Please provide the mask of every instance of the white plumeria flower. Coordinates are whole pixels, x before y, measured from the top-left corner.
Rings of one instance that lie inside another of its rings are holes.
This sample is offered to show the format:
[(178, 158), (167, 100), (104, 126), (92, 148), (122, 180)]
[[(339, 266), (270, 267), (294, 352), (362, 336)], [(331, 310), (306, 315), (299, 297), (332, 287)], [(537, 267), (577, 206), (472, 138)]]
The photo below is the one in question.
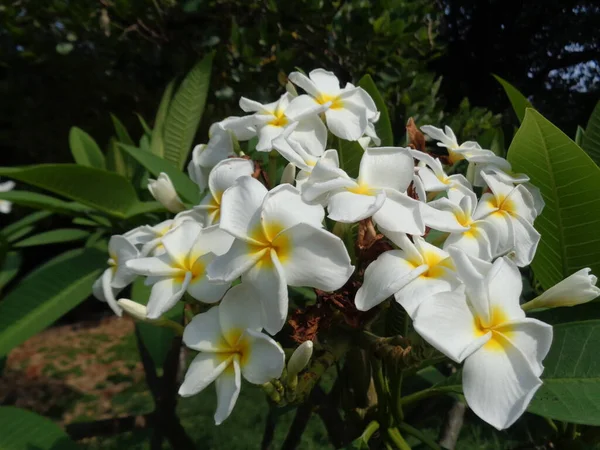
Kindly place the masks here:
[(207, 312), (195, 316), (185, 329), (183, 336), (184, 343), (190, 348), (200, 352), (191, 363), (179, 391), (180, 395), (186, 397), (199, 393), (215, 380), (217, 399), (217, 407), (214, 417), (216, 425), (220, 424), (229, 416), (235, 405), (241, 388), (241, 375), (250, 383), (260, 385), (280, 377), (285, 363), (285, 355), (278, 343), (261, 332), (260, 308), (257, 299), (258, 294), (247, 284), (242, 283), (230, 289), (225, 296), (219, 306), (213, 307)]
[(92, 289), (94, 296), (98, 299), (107, 303), (116, 315), (121, 316), (122, 310), (115, 297), (120, 291), (133, 282), (137, 275), (127, 267), (127, 263), (138, 258), (139, 254), (138, 250), (128, 239), (121, 235), (114, 235), (109, 239), (108, 250), (109, 256), (108, 263), (109, 267), (95, 282)]
[(493, 225), (497, 231), (498, 239), (498, 247), (495, 254), (502, 254), (508, 252), (513, 252), (514, 260), (518, 266), (522, 267), (531, 263), (541, 236), (533, 226), (537, 213), (533, 196), (523, 185), (514, 186), (503, 182), (493, 175), (481, 173), (492, 192), (483, 194), (472, 217), (476, 220), (483, 220)]
[(250, 139), (256, 135), (254, 127), (254, 119), (251, 115), (246, 117), (230, 117), (220, 122), (212, 124), (209, 130), (209, 143), (197, 145), (192, 152), (192, 159), (188, 165), (188, 173), (190, 177), (199, 187), (202, 192), (207, 186), (209, 173), (219, 162), (230, 157), (235, 156), (233, 139), (244, 141)]
[(404, 233), (394, 233), (383, 230), (385, 235), (402, 249), (383, 252), (378, 258), (367, 267), (364, 277), (364, 282), (356, 294), (355, 301), (357, 309), (364, 311), (371, 309), (393, 295), (398, 303), (402, 305), (410, 317), (414, 316), (416, 310), (424, 299), (436, 293), (450, 291), (459, 285), (452, 261), (448, 253), (428, 243), (419, 236), (413, 236), (414, 244)]
[(177, 227), (185, 221), (192, 221), (199, 222), (200, 217), (196, 214), (194, 214), (194, 210), (188, 210), (177, 214), (174, 219), (168, 219), (154, 226), (144, 225), (131, 230), (123, 235), (128, 241), (134, 245), (141, 247), (140, 253), (140, 257), (145, 257), (149, 255), (157, 256), (166, 252), (162, 243), (162, 238), (169, 232)]
[(327, 139), (327, 129), (322, 121), (317, 114), (308, 115), (301, 118), (297, 122), (289, 118), (286, 114), (286, 110), (293, 98), (290, 94), (285, 93), (278, 101), (264, 105), (244, 97), (240, 99), (240, 107), (246, 112), (254, 112), (255, 126), (258, 134), (259, 140), (256, 146), (257, 151), (267, 152), (273, 149), (273, 140), (282, 134), (282, 132), (293, 124), (294, 128), (291, 132), (290, 137), (296, 141), (309, 147), (314, 146), (325, 146)]
[(283, 327), (288, 311), (288, 286), (308, 286), (331, 292), (344, 285), (354, 270), (343, 242), (336, 236), (322, 228), (324, 212), (320, 205), (309, 205), (303, 202), (297, 189), (288, 184), (280, 185), (268, 192), (260, 182), (251, 177), (240, 177), (223, 195), (221, 206), (221, 220), (218, 226), (236, 238), (229, 252), (216, 258), (207, 268), (209, 279), (230, 282), (242, 275), (242, 282), (251, 284), (257, 291), (261, 302), (264, 328), (273, 335)]
[(352, 141), (356, 141), (364, 135), (370, 120), (377, 116), (377, 110), (374, 102), (370, 96), (364, 89), (349, 84), (341, 90), (339, 81), (333, 73), (322, 69), (315, 69), (309, 73), (309, 77), (299, 72), (294, 72), (289, 75), (290, 81), (305, 90), (309, 95), (301, 95), (293, 99), (285, 113), (293, 120), (299, 120), (304, 117), (324, 112), (327, 126), (335, 136)]
[(521, 306), (526, 311), (541, 308), (549, 308), (567, 306), (573, 306), (591, 301), (600, 296), (600, 288), (596, 287), (597, 277), (591, 273), (591, 268), (585, 268), (576, 272), (547, 290), (542, 294), (531, 301)]
[(154, 198), (160, 203), (169, 211), (173, 213), (177, 213), (186, 210), (185, 206), (179, 197), (169, 176), (162, 171), (157, 179), (148, 179), (148, 189)]
[[(5, 200), (0, 199), (0, 213), (8, 214), (11, 212), (12, 208), (12, 202)], [(15, 182), (9, 180), (0, 184), (0, 192), (7, 192), (13, 190), (15, 186)]]
[(209, 281), (206, 277), (206, 269), (216, 255), (226, 253), (233, 240), (215, 226), (203, 229), (200, 225), (192, 221), (184, 221), (181, 225), (166, 234), (162, 240), (166, 252), (160, 256), (143, 258), (128, 261), (127, 267), (137, 274), (147, 276), (147, 283), (153, 285), (147, 307), (147, 318), (156, 319), (174, 306), (183, 296), (187, 291), (194, 299), (207, 303), (218, 302), (229, 287), (229, 283)]
[(198, 206), (194, 207), (194, 210), (201, 214), (202, 222), (205, 226), (209, 226), (218, 223), (220, 219), (221, 198), (223, 194), (228, 188), (232, 186), (236, 179), (242, 176), (249, 176), (253, 174), (254, 170), (254, 164), (251, 160), (240, 158), (230, 158), (218, 163), (211, 171), (208, 178), (208, 185), (209, 191), (202, 200)]
[(468, 256), (463, 252), (451, 250), (455, 266), (464, 285), (452, 292), (439, 293), (424, 301), (418, 309), (414, 323), (415, 330), (433, 346), (456, 362), (464, 362), (462, 379), (465, 397), (468, 405), (478, 416), (498, 429), (507, 428), (519, 418), (542, 383), (540, 376), (543, 371), (542, 362), (549, 350), (552, 340), (552, 327), (536, 319), (526, 318), (519, 304), (522, 285), (520, 272), (508, 258), (499, 258), (492, 264)]
[(487, 184), (484, 178), (481, 174), (483, 173), (490, 174), (505, 184), (510, 185), (521, 185), (530, 193), (533, 198), (534, 205), (537, 215), (540, 215), (545, 205), (543, 198), (539, 189), (528, 181), (531, 179), (526, 174), (516, 173), (500, 169), (492, 165), (486, 165), (478, 174), (478, 176), (482, 181), (475, 186), (487, 187)]
[(473, 215), (477, 205), (477, 198), (475, 193), (466, 187), (460, 185), (448, 191), (448, 198), (442, 198), (422, 205), (422, 215), (427, 226), (437, 230), (450, 233), (446, 239), (443, 247), (446, 251), (450, 246), (456, 247), (471, 255), (490, 262), (495, 257), (498, 244), (498, 235), (494, 226), (484, 220), (475, 220)]
[(496, 155), (490, 150), (484, 150), (477, 142), (471, 141), (466, 141), (459, 145), (456, 136), (451, 128), (446, 125), (444, 130), (430, 125), (425, 125), (420, 128), (426, 135), (435, 140), (440, 141), (436, 144), (441, 147), (445, 147), (448, 151), (450, 161), (454, 164), (461, 160), (465, 159), (472, 163), (477, 163), (481, 165), (489, 164), (493, 164), (502, 169), (510, 170), (510, 164), (504, 159)]
[(425, 229), (420, 210), (420, 202), (411, 198), (405, 193), (414, 177), (414, 163), (408, 148), (390, 147), (368, 148), (363, 155), (360, 164), (359, 175), (356, 180), (348, 176), (339, 166), (339, 160), (336, 150), (328, 150), (317, 163), (308, 179), (302, 186), (302, 194), (304, 201), (317, 202), (327, 205), (328, 217), (336, 221), (346, 223), (354, 223), (370, 217), (379, 225), (387, 230), (422, 235)]
[(460, 186), (470, 188), (471, 186), (467, 179), (461, 174), (455, 174), (448, 176), (445, 172), (439, 159), (434, 158), (426, 153), (416, 150), (409, 151), (413, 157), (421, 162), (415, 169), (418, 177), (422, 183), (423, 189), (427, 192), (441, 192), (450, 190)]

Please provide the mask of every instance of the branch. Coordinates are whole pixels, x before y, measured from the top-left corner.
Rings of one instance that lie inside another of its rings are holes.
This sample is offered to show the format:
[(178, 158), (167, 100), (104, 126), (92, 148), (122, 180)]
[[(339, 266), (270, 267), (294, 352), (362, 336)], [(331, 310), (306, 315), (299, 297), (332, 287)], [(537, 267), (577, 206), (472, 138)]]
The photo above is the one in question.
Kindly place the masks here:
[(307, 427), (312, 411), (313, 405), (311, 401), (301, 404), (297, 409), (294, 419), (282, 446), (282, 450), (293, 450), (297, 448), (300, 443), (302, 435)]
[(467, 409), (467, 406), (463, 401), (456, 400), (448, 413), (447, 418), (440, 437), (439, 442), (440, 446), (449, 450), (454, 450), (464, 421), (464, 416)]

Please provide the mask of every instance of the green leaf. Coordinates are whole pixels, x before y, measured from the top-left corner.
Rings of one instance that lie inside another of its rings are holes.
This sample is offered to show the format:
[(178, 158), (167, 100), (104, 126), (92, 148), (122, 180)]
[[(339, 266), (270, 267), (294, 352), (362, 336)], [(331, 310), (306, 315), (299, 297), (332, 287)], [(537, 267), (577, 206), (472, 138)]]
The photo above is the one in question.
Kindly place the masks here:
[(72, 202), (66, 202), (50, 196), (33, 192), (23, 191), (9, 191), (7, 192), (0, 192), (0, 199), (9, 201), (15, 204), (26, 206), (31, 208), (42, 209), (49, 211), (72, 216), (90, 209), (79, 204)]
[(594, 161), (598, 165), (600, 165), (600, 100), (596, 105), (588, 122), (583, 140), (583, 148), (586, 152)]
[(348, 173), (348, 175), (354, 178), (358, 177), (360, 163), (364, 150), (360, 144), (356, 141), (348, 141), (337, 137), (337, 146), (340, 163), (340, 167)]
[[(585, 139), (585, 131), (582, 127), (578, 125), (577, 128), (575, 138), (575, 143), (581, 147), (582, 147), (584, 139)], [(589, 151), (588, 154), (590, 154)]]
[(213, 56), (212, 52), (196, 64), (184, 79), (175, 94), (169, 107), (164, 126), (164, 158), (175, 163), (178, 168), (182, 169), (188, 157), (204, 109), (210, 81)]
[(525, 116), (525, 112), (526, 108), (532, 108), (532, 105), (526, 97), (522, 94), (512, 85), (508, 82), (497, 75), (493, 75), (496, 80), (502, 85), (509, 99), (518, 118), (521, 123)]
[(139, 203), (128, 212), (127, 220), (138, 215), (144, 214), (153, 213), (165, 212), (166, 210), (164, 206), (158, 202), (153, 201), (149, 202), (143, 202)]
[(529, 406), (528, 411), (550, 418), (575, 423), (591, 425), (600, 425), (600, 366), (598, 351), (600, 347), (600, 319), (579, 322), (567, 323), (554, 326), (554, 334), (552, 346), (548, 355), (544, 361), (545, 370), (542, 376), (544, 384), (537, 392)]
[(16, 276), (18, 272), (22, 262), (22, 258), (20, 252), (8, 252), (0, 269), (0, 291)]
[(18, 168), (0, 167), (0, 176), (6, 176), (55, 193), (66, 197), (114, 216), (124, 218), (130, 208), (134, 207), (139, 202), (134, 189), (129, 181), (120, 175), (91, 167), (86, 167), (73, 164), (45, 164)]
[(394, 140), (392, 128), (386, 104), (378, 89), (370, 75), (368, 74), (361, 78), (358, 84), (361, 87), (373, 98), (376, 106), (380, 113), (380, 117), (378, 121), (375, 125), (375, 127), (377, 134), (381, 140), (381, 146), (393, 146)]
[(106, 254), (94, 248), (87, 248), (83, 250), (78, 249), (64, 253), (39, 267), (22, 280), (0, 303), (0, 357), (6, 355), (9, 351), (48, 326), (90, 296), (92, 286), (95, 280), (101, 273), (106, 261)]
[(163, 172), (167, 174), (171, 180), (176, 190), (181, 197), (191, 203), (196, 204), (200, 201), (200, 194), (198, 186), (184, 173), (176, 167), (170, 162), (150, 153), (131, 146), (121, 145), (121, 148), (134, 158), (152, 174), (157, 177)]
[(146, 136), (151, 137), (152, 131), (148, 124), (141, 114), (137, 113), (136, 114)]
[(115, 115), (111, 113), (110, 115), (119, 141), (120, 142), (127, 145), (134, 145), (134, 142), (126, 128), (123, 124)]
[(88, 231), (77, 229), (62, 228), (64, 229), (57, 229), (31, 236), (14, 244), (13, 246), (18, 248), (52, 244), (59, 243), (69, 242), (86, 239), (90, 234)]
[(22, 409), (10, 406), (2, 406), (0, 409), (0, 449), (5, 450), (75, 450), (79, 448), (60, 427), (51, 420), (32, 412)]
[(72, 154), (76, 163), (83, 166), (92, 167), (102, 169), (106, 168), (105, 158), (101, 150), (95, 140), (91, 136), (81, 129), (77, 127), (72, 127), (69, 134), (69, 143)]
[(585, 152), (575, 144), (572, 140), (535, 110), (527, 109), (524, 121), (513, 139), (508, 154), (508, 159), (515, 171), (525, 173), (531, 177), (531, 183), (539, 188), (546, 205), (542, 213), (536, 220), (534, 226), (542, 236), (532, 266), (535, 275), (543, 287), (547, 289), (569, 275), (582, 268), (590, 267), (593, 273), (600, 273), (600, 240), (597, 233), (600, 228), (600, 170)]
[[(161, 327), (148, 323), (140, 322), (135, 324), (138, 328), (142, 341), (149, 352), (154, 363), (157, 368), (161, 368), (171, 347), (173, 338), (175, 337), (174, 331), (169, 328)], [(132, 292), (132, 300), (142, 304), (146, 305), (150, 297), (151, 287), (144, 284), (143, 278), (139, 278), (133, 283)], [(180, 301), (177, 305), (164, 315), (165, 318), (179, 322), (182, 318), (184, 303)]]
[(5, 236), (9, 236), (13, 233), (25, 227), (30, 226), (48, 217), (52, 214), (50, 211), (38, 211), (24, 217), (24, 218), (16, 222), (11, 223), (2, 229), (0, 229), (0, 234)]
[(151, 137), (151, 152), (160, 158), (164, 158), (164, 124), (173, 95), (175, 81), (171, 81), (167, 86), (163, 94), (155, 119)]

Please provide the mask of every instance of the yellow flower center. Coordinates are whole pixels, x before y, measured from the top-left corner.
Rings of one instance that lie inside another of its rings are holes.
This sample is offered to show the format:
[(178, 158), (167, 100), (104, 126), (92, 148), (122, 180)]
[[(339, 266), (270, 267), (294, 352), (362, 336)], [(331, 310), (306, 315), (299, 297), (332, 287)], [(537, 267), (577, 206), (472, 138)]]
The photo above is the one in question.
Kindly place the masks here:
[(504, 310), (500, 306), (496, 306), (491, 309), (490, 319), (487, 323), (482, 317), (476, 315), (474, 321), (474, 332), (476, 337), (480, 337), (490, 332), (492, 333), (492, 337), (484, 346), (487, 350), (494, 351), (503, 351), (507, 343), (507, 339), (513, 332), (511, 325), (503, 325), (510, 320)]
[(320, 94), (315, 100), (320, 104), (325, 104), (329, 102), (331, 102), (330, 110), (331, 109), (338, 109), (343, 108), (344, 104), (343, 105), (343, 100), (338, 96), (334, 96), (326, 94)]
[(200, 258), (199, 256), (195, 257), (190, 254), (182, 256), (175, 261), (176, 266), (182, 270), (179, 274), (175, 276), (175, 280), (180, 283), (183, 283), (187, 272), (191, 272), (192, 276), (190, 282), (196, 281), (205, 274), (206, 266)]
[(513, 201), (508, 199), (505, 195), (499, 195), (491, 198), (489, 201), (491, 207), (497, 209), (496, 214), (503, 212), (513, 215), (516, 213), (516, 205)]
[(372, 196), (376, 195), (376, 190), (365, 183), (358, 183), (357, 186), (349, 187), (346, 188), (347, 191), (357, 194), (362, 195)]
[(274, 111), (273, 115), (274, 117), (268, 124), (273, 126), (282, 127), (288, 124), (288, 120), (283, 111), (278, 108)]
[[(243, 333), (244, 330), (240, 329), (231, 329), (223, 336), (223, 340), (218, 347), (224, 351), (218, 351), (217, 356), (221, 362), (237, 355), (239, 358), (240, 366), (243, 367), (247, 362), (251, 352), (251, 348), (249, 340)], [(233, 371), (233, 364), (229, 364), (226, 370)]]
[(257, 225), (250, 233), (250, 237), (261, 243), (259, 244), (249, 244), (249, 253), (254, 254), (264, 252), (258, 262), (259, 268), (264, 267), (272, 268), (271, 250), (274, 250), (281, 264), (283, 264), (290, 258), (292, 245), (290, 238), (284, 234), (279, 234), (285, 228), (280, 224), (276, 222), (272, 222)]
[(462, 154), (458, 152), (456, 152), (450, 149), (448, 149), (449, 157), (450, 161), (454, 164), (455, 164), (460, 161), (465, 159), (465, 156)]

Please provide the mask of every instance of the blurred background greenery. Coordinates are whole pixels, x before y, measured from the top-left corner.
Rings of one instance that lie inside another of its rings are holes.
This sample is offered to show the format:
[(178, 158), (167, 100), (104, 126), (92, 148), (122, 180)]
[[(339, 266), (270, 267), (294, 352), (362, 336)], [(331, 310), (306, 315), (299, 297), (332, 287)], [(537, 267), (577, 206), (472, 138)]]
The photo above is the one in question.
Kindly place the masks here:
[[(215, 58), (209, 97), (196, 142), (205, 142), (209, 125), (229, 115), (239, 115), (238, 100), (241, 95), (264, 102), (274, 100), (282, 93), (287, 74), (298, 67), (306, 71), (319, 67), (334, 71), (343, 81), (356, 81), (366, 73), (372, 75), (388, 106), (398, 145), (403, 143), (405, 121), (413, 116), (418, 124), (450, 125), (462, 139), (476, 139), (488, 147), (501, 132), (511, 137), (518, 123), (505, 94), (491, 74), (496, 74), (516, 85), (544, 115), (573, 138), (578, 124), (585, 125), (600, 93), (599, 39), (600, 5), (594, 0), (436, 0), (347, 0), (1, 0), (0, 11), (0, 166), (72, 161), (67, 138), (72, 125), (84, 129), (106, 150), (115, 132), (110, 113), (121, 119), (135, 141), (143, 132), (139, 117), (151, 124), (165, 86), (174, 78), (185, 74), (201, 57), (214, 50)], [(258, 391), (247, 391), (230, 423), (215, 431), (210, 422), (214, 402), (210, 392), (181, 404), (182, 418), (201, 448), (255, 448), (259, 444), (267, 409)], [(65, 396), (52, 412), (26, 405), (63, 423), (99, 417), (99, 410), (145, 414), (149, 396), (137, 360), (128, 361), (136, 368), (109, 374), (108, 389), (119, 385), (118, 394), (104, 398), (107, 387), (101, 381), (84, 394), (93, 406), (81, 413), (85, 401)], [(524, 421), (513, 434), (493, 433), (477, 424), (467, 428), (466, 448), (508, 448), (538, 426)], [(37, 371), (59, 380), (75, 378), (102, 363), (95, 360), (61, 372), (47, 361), (38, 367), (31, 357), (36, 348), (14, 360), (8, 374)], [(89, 448), (145, 448), (146, 432), (134, 432), (109, 440), (92, 440)], [(24, 250), (24, 273), (69, 247), (62, 244)], [(301, 448), (329, 448), (322, 424), (316, 418)], [(63, 322), (73, 323), (95, 312), (108, 313), (106, 306), (93, 300), (72, 311)], [(111, 349), (136, 358), (130, 329), (125, 338), (106, 331), (105, 341), (119, 338)], [(29, 211), (17, 207), (10, 216), (0, 216), (0, 228)], [(288, 413), (276, 435), (276, 442), (282, 441), (291, 418)], [(48, 229), (69, 223), (67, 218), (53, 217), (46, 223)], [(6, 396), (0, 385), (0, 404), (14, 404), (16, 399)], [(74, 359), (97, 352), (86, 347)], [(430, 410), (424, 417), (435, 422), (436, 417)]]

